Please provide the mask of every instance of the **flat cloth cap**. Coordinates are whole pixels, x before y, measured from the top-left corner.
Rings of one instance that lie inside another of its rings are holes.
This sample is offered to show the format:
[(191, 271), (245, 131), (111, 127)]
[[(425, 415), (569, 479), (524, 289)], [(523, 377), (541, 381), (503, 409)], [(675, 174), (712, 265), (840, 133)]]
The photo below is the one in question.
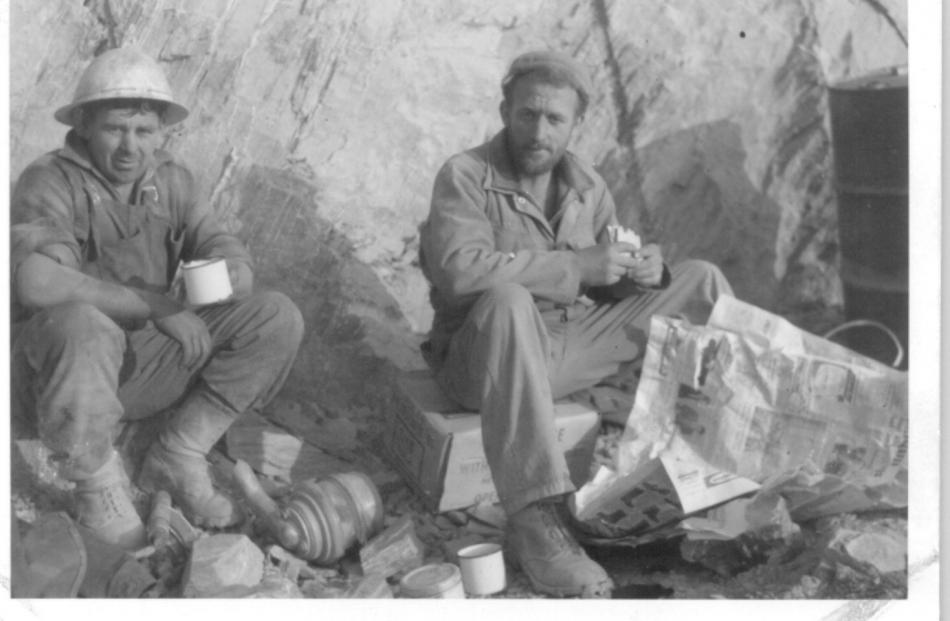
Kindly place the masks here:
[(572, 87), (576, 89), (585, 101), (589, 100), (592, 88), (592, 84), (587, 69), (579, 62), (568, 54), (552, 50), (537, 50), (525, 53), (515, 58), (502, 82), (503, 89), (514, 80), (523, 75), (539, 69), (549, 71), (564, 78)]

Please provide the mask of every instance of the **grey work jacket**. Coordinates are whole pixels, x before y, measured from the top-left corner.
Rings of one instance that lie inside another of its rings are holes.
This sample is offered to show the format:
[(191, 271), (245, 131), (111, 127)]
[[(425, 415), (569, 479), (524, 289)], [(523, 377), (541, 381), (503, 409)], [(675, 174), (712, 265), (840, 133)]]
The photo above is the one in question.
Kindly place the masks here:
[(518, 283), (531, 292), (541, 313), (562, 310), (568, 320), (585, 310), (589, 304), (573, 250), (588, 247), (607, 240), (607, 224), (617, 224), (614, 203), (604, 181), (592, 168), (568, 152), (554, 170), (559, 189), (557, 213), (550, 221), (519, 187), (502, 130), (489, 142), (450, 158), (436, 176), (428, 218), (420, 227), (420, 258), (423, 271), (430, 283), (430, 298), (435, 314), (430, 337), (430, 362), (441, 360), (451, 335), (459, 328), (479, 295), (497, 284)]
[[(197, 258), (220, 257), (250, 264), (251, 258), (241, 242), (225, 231), (209, 207), (198, 200), (192, 174), (163, 151), (156, 151), (154, 164), (133, 187), (131, 204), (119, 201), (115, 189), (90, 162), (83, 142), (70, 130), (63, 148), (40, 157), (21, 174), (13, 193), (11, 204), (11, 279), (20, 262), (35, 251), (99, 279), (159, 293), (168, 293), (179, 262)], [(30, 311), (15, 302), (13, 320), (26, 319)]]

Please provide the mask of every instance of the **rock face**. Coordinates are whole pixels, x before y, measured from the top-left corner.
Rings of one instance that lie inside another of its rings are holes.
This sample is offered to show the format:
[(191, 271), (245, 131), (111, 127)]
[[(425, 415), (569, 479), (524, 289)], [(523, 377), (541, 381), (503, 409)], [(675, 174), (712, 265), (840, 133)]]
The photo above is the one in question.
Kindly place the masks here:
[(36, 156), (61, 144), (64, 132), (51, 113), (70, 98), (79, 74), (99, 50), (134, 44), (159, 58), (190, 117), (170, 133), (166, 146), (197, 172), (202, 194), (256, 255), (258, 284), (288, 293), (300, 306), (310, 328), (286, 391), (306, 399), (319, 416), (385, 403), (390, 362), (403, 367), (421, 364), (413, 334), (426, 331), (431, 319), (426, 284), (417, 266), (418, 224), (426, 217), (433, 175), (448, 156), (483, 141), (498, 130), (499, 81), (508, 62), (523, 49), (548, 45), (569, 51), (591, 68), (596, 84), (592, 105), (573, 148), (597, 164), (614, 192), (624, 222), (663, 245), (670, 261), (693, 255), (719, 263), (741, 297), (768, 309), (793, 315), (842, 305), (826, 85), (907, 60), (906, 0), (748, 0), (725, 3), (632, 0), (390, 1), (271, 0), (266, 2), (93, 0), (82, 3), (42, 3), (14, 0), (11, 4), (11, 180)]

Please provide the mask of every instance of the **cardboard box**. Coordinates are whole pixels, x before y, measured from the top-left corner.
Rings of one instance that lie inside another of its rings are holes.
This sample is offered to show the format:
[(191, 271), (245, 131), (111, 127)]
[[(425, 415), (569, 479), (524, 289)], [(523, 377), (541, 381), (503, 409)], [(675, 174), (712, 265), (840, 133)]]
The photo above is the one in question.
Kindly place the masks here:
[[(444, 394), (428, 371), (413, 371), (400, 377), (400, 386), (407, 400), (393, 409), (387, 421), (384, 449), (391, 462), (414, 489), (421, 494), (430, 510), (440, 512), (467, 507), (482, 502), (497, 502), (498, 498), (482, 446), (480, 415), (464, 409)], [(555, 406), (558, 441), (563, 446), (574, 483), (579, 488), (587, 479), (599, 429), (599, 414), (588, 406), (571, 401), (559, 401)]]

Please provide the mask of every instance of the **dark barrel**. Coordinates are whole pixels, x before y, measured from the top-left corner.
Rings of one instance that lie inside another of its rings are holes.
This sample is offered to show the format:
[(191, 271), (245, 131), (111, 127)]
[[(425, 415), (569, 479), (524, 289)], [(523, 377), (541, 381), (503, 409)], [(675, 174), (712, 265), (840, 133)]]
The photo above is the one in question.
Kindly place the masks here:
[[(908, 138), (908, 83), (906, 67), (894, 67), (829, 86), (829, 99), (838, 207), (838, 223), (841, 254), (841, 268), (847, 319), (869, 319), (885, 324), (898, 336), (906, 353), (908, 337), (908, 175), (909, 161)], [(863, 330), (850, 333), (843, 342), (855, 350), (886, 362), (893, 362), (895, 349), (889, 337), (879, 331)]]

